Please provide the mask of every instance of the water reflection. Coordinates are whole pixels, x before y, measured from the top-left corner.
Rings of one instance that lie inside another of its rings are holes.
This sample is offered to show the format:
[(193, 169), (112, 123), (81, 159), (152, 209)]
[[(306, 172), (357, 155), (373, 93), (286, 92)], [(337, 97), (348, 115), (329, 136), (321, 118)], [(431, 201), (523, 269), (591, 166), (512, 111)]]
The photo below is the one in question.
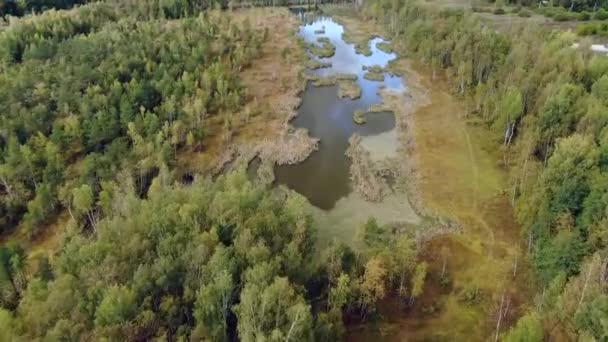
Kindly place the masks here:
[[(331, 209), (338, 199), (347, 195), (352, 191), (349, 176), (350, 160), (344, 155), (350, 137), (354, 132), (363, 135), (375, 135), (389, 131), (395, 127), (395, 119), (393, 113), (375, 113), (366, 115), (367, 123), (359, 126), (353, 122), (352, 115), (355, 110), (360, 109), (367, 110), (372, 104), (379, 103), (381, 99), (378, 93), (380, 87), (388, 87), (392, 89), (403, 89), (404, 85), (401, 77), (385, 73), (385, 80), (381, 82), (363, 79), (364, 72), (363, 66), (379, 65), (384, 68), (397, 55), (379, 50), (375, 44), (385, 41), (378, 37), (370, 41), (372, 54), (368, 56), (356, 53), (354, 45), (346, 43), (342, 38), (343, 27), (330, 18), (322, 17), (300, 27), (300, 34), (308, 43), (316, 43), (319, 37), (328, 37), (336, 47), (335, 56), (318, 60), (332, 62), (332, 67), (319, 69), (310, 72), (323, 76), (327, 76), (338, 73), (354, 74), (358, 76), (357, 82), (362, 89), (362, 95), (358, 100), (339, 99), (337, 95), (337, 86), (327, 87), (316, 87), (309, 83), (303, 96), (302, 104), (298, 111), (298, 115), (292, 122), (292, 126), (308, 128), (310, 135), (321, 139), (319, 150), (303, 162), (296, 165), (275, 167), (276, 180), (307, 197), (312, 204), (322, 209)], [(315, 34), (319, 30), (324, 30), (324, 34)]]

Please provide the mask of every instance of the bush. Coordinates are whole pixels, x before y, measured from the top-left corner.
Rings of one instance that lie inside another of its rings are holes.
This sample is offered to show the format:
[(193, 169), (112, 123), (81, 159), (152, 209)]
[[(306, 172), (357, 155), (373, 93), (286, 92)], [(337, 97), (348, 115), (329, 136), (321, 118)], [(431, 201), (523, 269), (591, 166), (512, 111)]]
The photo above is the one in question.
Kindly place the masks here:
[(573, 20), (577, 18), (577, 15), (573, 13), (569, 13), (565, 12), (567, 13), (557, 13), (553, 18), (553, 20), (560, 22), (568, 21)]
[(518, 14), (522, 9), (523, 8), (519, 5), (515, 7), (514, 7), (509, 10), (509, 13), (516, 14)]
[(550, 18), (554, 18), (557, 14), (561, 12), (560, 9), (561, 8), (553, 7), (545, 7), (547, 8), (543, 8), (541, 11), (543, 15)]
[(523, 10), (519, 11), (518, 16), (521, 17), (528, 18), (532, 16), (532, 12), (526, 9), (521, 9)]
[(498, 8), (493, 11), (493, 14), (498, 15), (504, 15), (506, 13), (504, 9), (502, 8)]
[(490, 13), (492, 12), (491, 8), (487, 7), (484, 7), (472, 6), (472, 11), (478, 13)]
[(582, 36), (588, 36), (597, 34), (597, 29), (598, 29), (597, 25), (593, 24), (594, 23), (590, 23), (588, 24), (584, 24), (577, 26), (576, 31), (577, 35)]
[(584, 11), (577, 14), (577, 20), (580, 21), (589, 21), (591, 18), (591, 14), (588, 12)]
[(596, 20), (604, 20), (608, 19), (608, 11), (602, 8), (601, 8), (594, 14), (593, 19)]
[(608, 36), (608, 23), (589, 23), (585, 24), (578, 25), (576, 29), (576, 33), (580, 36), (590, 36), (594, 35), (603, 36)]
[(562, 7), (547, 7), (542, 10), (543, 15), (547, 17), (552, 18), (556, 21), (558, 21), (563, 22), (561, 21), (577, 20), (578, 18), (578, 14), (576, 13), (571, 12), (566, 9)]

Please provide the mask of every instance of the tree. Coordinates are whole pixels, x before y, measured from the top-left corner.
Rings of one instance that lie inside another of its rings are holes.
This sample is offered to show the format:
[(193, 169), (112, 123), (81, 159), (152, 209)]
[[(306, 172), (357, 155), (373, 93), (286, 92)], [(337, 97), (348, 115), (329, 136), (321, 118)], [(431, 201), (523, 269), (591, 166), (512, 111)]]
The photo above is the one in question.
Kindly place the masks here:
[(523, 100), (520, 91), (514, 87), (508, 87), (497, 106), (497, 118), (494, 123), (495, 127), (504, 129), (504, 145), (509, 145), (513, 137), (516, 123), (523, 113)]
[(600, 341), (606, 340), (608, 337), (608, 295), (604, 294), (601, 294), (585, 305), (575, 318), (577, 328), (581, 331), (588, 332), (595, 340)]
[(202, 286), (198, 293), (194, 311), (194, 316), (198, 324), (209, 327), (205, 330), (209, 331), (209, 337), (214, 340), (225, 340), (227, 331), (227, 318), (232, 300), (232, 295), (235, 290), (231, 274), (225, 270), (214, 276), (210, 284)]
[(408, 273), (410, 273), (414, 267), (415, 264), (417, 251), (415, 243), (408, 235), (401, 235), (396, 242), (395, 247), (391, 249), (394, 260), (395, 268), (396, 266), (395, 272), (398, 276), (399, 285), (398, 286), (398, 293), (403, 299), (407, 294), (407, 287), (406, 282)]
[(257, 272), (255, 268), (250, 271), (250, 276), (241, 294), (241, 301), (234, 309), (238, 318), (238, 330), (240, 339), (245, 342), (262, 340), (283, 341), (312, 341), (313, 336), (312, 325), (312, 317), (310, 313), (310, 307), (304, 303), (302, 297), (297, 294), (286, 278), (277, 277), (270, 283), (256, 282), (253, 272)]
[(412, 278), (412, 288), (410, 298), (410, 305), (413, 304), (414, 300), (423, 293), (424, 287), (424, 283), (426, 278), (428, 266), (426, 262), (422, 262), (417, 265)]
[(73, 198), (72, 202), (77, 216), (86, 215), (90, 225), (96, 231), (97, 220), (96, 215), (94, 212), (94, 206), (93, 189), (87, 184), (85, 184), (73, 190)]
[(137, 308), (135, 293), (129, 288), (122, 286), (112, 286), (107, 290), (95, 312), (95, 324), (99, 326), (106, 326), (125, 323), (130, 320), (135, 316)]
[(346, 274), (342, 273), (339, 277), (335, 286), (330, 289), (329, 296), (329, 304), (330, 310), (334, 308), (341, 311), (343, 307), (349, 303), (351, 294), (350, 277)]
[(366, 263), (363, 277), (359, 286), (361, 293), (360, 303), (364, 314), (375, 311), (376, 303), (385, 296), (386, 292), (387, 270), (385, 269), (384, 262), (380, 256), (374, 256)]
[(544, 332), (540, 316), (537, 312), (533, 311), (528, 313), (519, 319), (515, 327), (511, 328), (509, 332), (504, 336), (503, 341), (508, 342), (540, 342), (544, 341)]
[(358, 232), (358, 240), (364, 245), (362, 246), (372, 251), (377, 251), (386, 247), (388, 243), (388, 241), (385, 234), (385, 230), (379, 225), (374, 217), (370, 217), (367, 221), (361, 228)]

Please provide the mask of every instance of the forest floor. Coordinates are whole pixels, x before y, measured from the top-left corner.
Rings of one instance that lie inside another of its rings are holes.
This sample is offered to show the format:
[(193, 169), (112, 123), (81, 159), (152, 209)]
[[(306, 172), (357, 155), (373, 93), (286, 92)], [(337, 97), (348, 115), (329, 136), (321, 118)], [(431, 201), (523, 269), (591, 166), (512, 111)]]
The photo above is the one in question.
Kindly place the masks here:
[[(450, 93), (445, 78), (430, 79), (431, 71), (404, 60), (394, 65), (406, 78), (407, 86), (427, 89), (428, 102), (414, 110), (411, 123), (413, 130), (415, 147), (411, 156), (415, 161), (419, 180), (418, 184), (423, 205), (439, 215), (457, 220), (462, 227), (462, 234), (439, 235), (423, 245), (423, 256), (430, 264), (429, 278), (423, 295), (411, 308), (402, 309), (390, 299), (379, 312), (384, 319), (375, 324), (350, 327), (349, 340), (362, 341), (373, 339), (402, 341), (427, 339), (482, 341), (495, 336), (501, 301), (503, 309), (500, 331), (512, 324), (531, 300), (531, 276), (522, 256), (522, 242), (512, 209), (505, 192), (507, 185), (507, 170), (501, 166), (502, 158), (498, 150), (499, 142), (484, 128), (467, 124), (465, 106)], [(351, 39), (367, 40), (372, 36), (382, 33), (382, 29), (369, 20), (361, 19), (353, 10), (330, 7), (327, 12), (344, 25)], [(444, 262), (448, 283), (440, 281)]]

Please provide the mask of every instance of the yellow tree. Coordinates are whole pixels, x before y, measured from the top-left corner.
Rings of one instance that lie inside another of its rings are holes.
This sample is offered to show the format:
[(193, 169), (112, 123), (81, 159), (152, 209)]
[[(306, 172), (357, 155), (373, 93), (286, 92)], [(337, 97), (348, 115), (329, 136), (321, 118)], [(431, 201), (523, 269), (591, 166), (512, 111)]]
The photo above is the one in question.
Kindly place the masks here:
[(375, 310), (376, 303), (385, 296), (386, 292), (387, 272), (382, 258), (378, 256), (374, 256), (369, 260), (365, 266), (365, 271), (360, 285), (361, 297), (361, 302), (362, 311), (365, 315), (366, 312)]

